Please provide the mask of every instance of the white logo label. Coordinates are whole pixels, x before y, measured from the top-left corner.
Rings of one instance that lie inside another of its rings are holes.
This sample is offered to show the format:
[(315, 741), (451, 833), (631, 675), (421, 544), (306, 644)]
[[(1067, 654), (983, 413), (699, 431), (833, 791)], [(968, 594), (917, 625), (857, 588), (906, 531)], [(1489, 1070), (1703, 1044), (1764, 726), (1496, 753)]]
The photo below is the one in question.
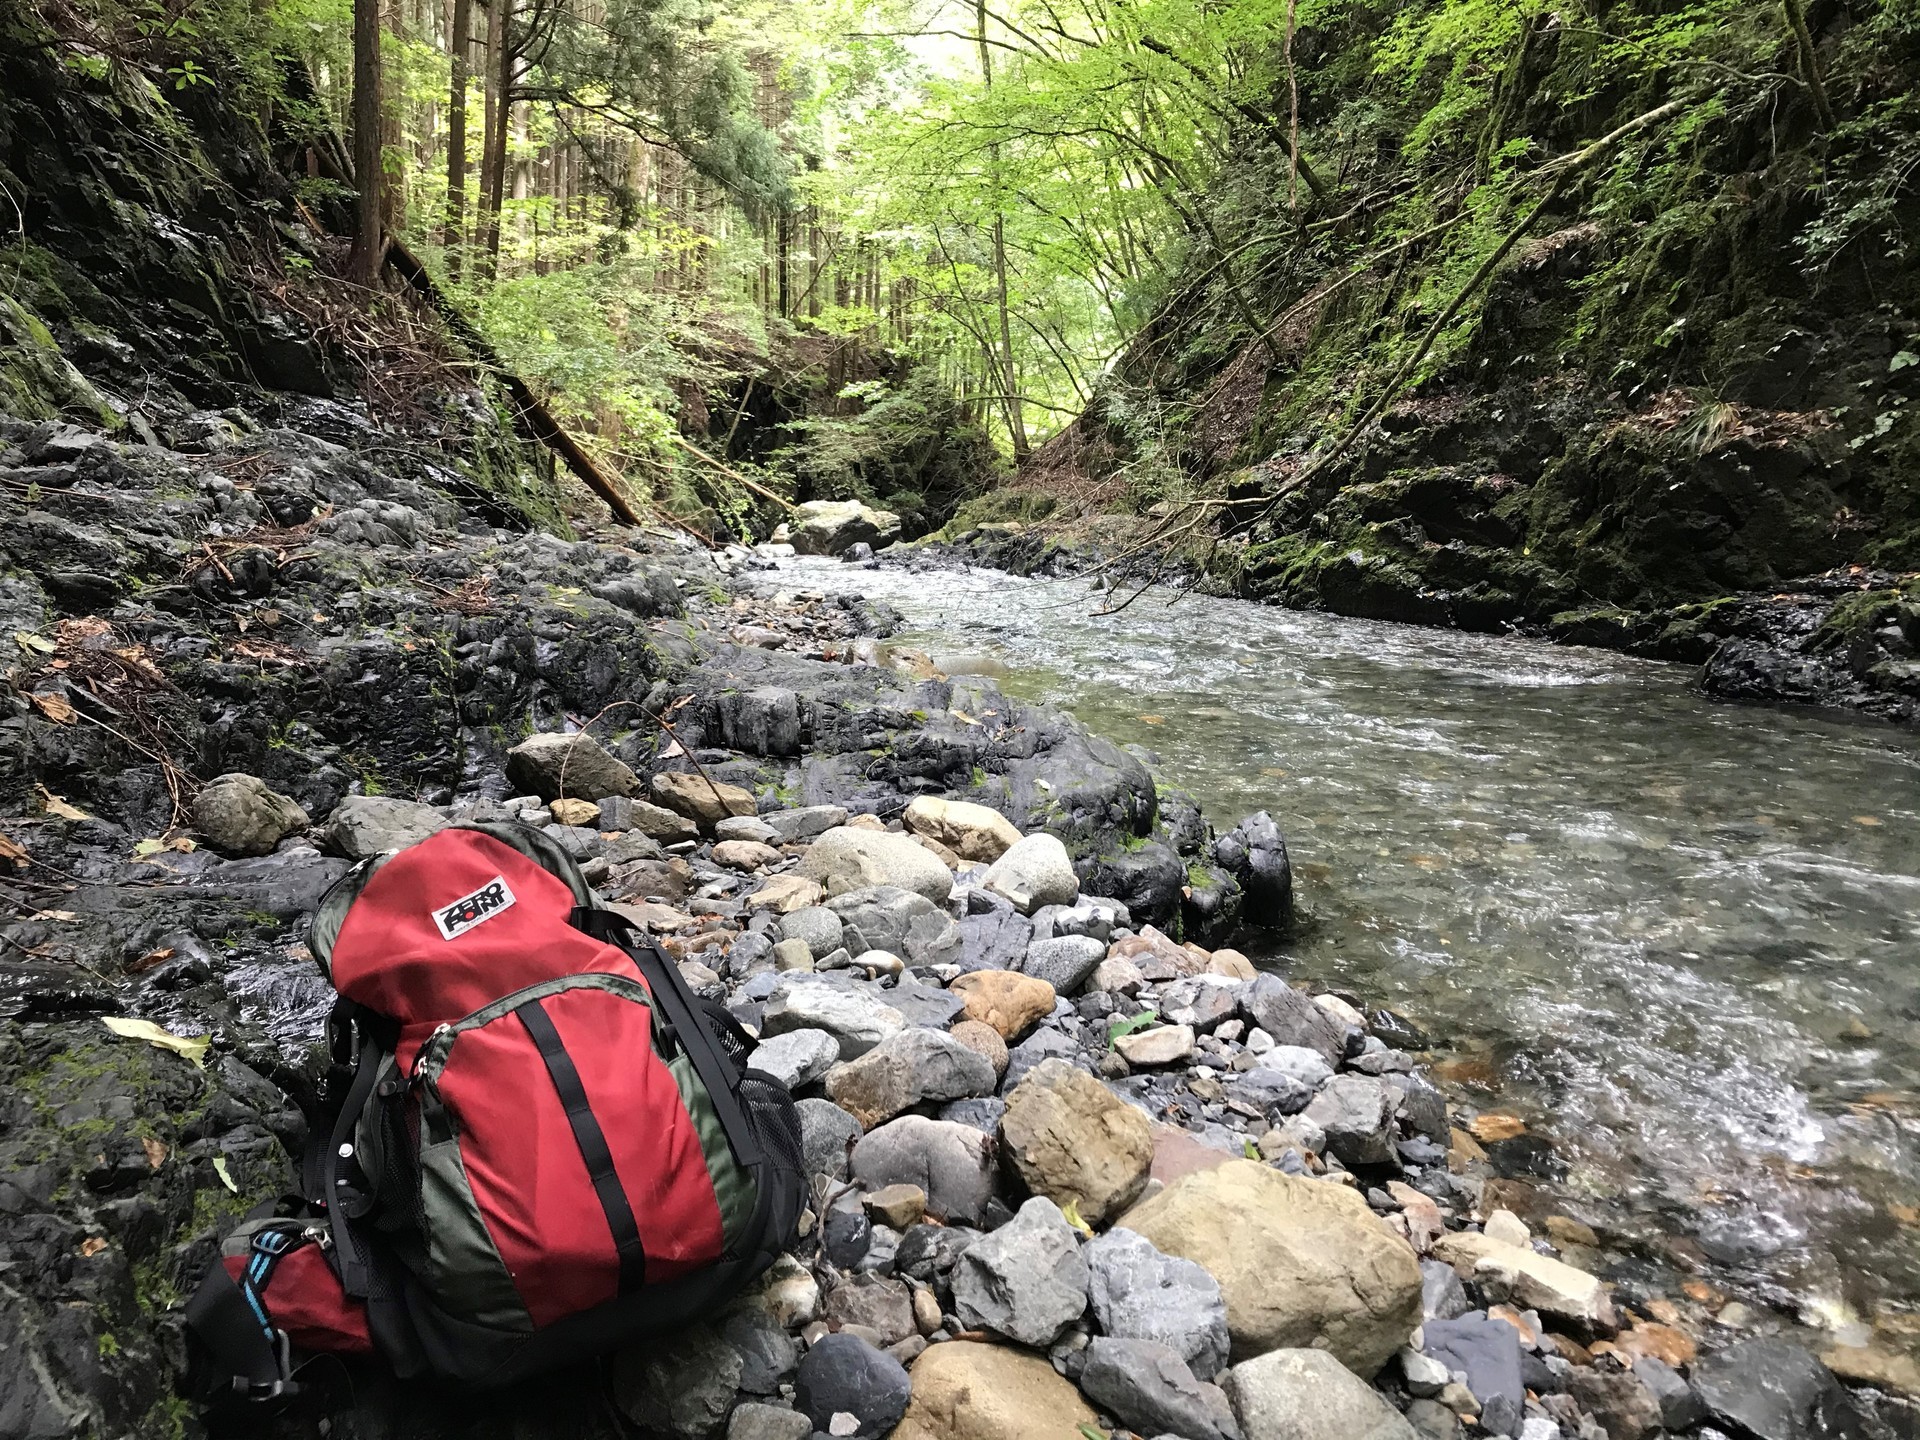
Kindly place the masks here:
[(515, 898), (502, 876), (496, 876), (493, 880), (474, 892), (434, 912), (434, 920), (443, 938), (452, 940), (515, 904)]

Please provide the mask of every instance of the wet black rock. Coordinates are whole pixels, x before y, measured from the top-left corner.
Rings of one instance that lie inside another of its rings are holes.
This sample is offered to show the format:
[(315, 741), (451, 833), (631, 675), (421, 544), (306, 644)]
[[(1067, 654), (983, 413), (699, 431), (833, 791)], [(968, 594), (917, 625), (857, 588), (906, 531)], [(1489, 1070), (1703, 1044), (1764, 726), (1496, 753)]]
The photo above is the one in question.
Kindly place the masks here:
[(847, 1434), (833, 1425), (835, 1415), (851, 1414), (859, 1421), (850, 1440), (875, 1440), (889, 1433), (903, 1415), (911, 1395), (911, 1383), (905, 1369), (897, 1360), (853, 1335), (835, 1333), (821, 1338), (802, 1359), (795, 1381), (795, 1406), (810, 1419), (817, 1433)]
[(1291, 919), (1293, 902), (1291, 867), (1283, 834), (1268, 812), (1260, 811), (1246, 818), (1214, 842), (1214, 859), (1238, 881), (1244, 896), (1244, 915), (1251, 924), (1283, 926)]
[(1829, 1369), (1806, 1350), (1788, 1340), (1770, 1337), (1748, 1340), (1702, 1358), (1693, 1370), (1693, 1384), (1709, 1413), (1759, 1440), (1865, 1440), (1873, 1433), (1847, 1393)]

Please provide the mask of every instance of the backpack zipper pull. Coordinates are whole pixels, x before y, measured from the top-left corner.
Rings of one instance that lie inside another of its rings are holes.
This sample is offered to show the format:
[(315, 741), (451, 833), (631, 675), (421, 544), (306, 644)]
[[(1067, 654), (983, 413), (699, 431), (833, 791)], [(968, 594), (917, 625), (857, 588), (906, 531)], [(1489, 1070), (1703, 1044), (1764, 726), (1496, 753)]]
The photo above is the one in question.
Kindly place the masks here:
[(453, 1033), (452, 1023), (442, 1022), (436, 1026), (416, 1053), (415, 1060), (409, 1076), (410, 1083), (417, 1083), (431, 1051), (447, 1036)]

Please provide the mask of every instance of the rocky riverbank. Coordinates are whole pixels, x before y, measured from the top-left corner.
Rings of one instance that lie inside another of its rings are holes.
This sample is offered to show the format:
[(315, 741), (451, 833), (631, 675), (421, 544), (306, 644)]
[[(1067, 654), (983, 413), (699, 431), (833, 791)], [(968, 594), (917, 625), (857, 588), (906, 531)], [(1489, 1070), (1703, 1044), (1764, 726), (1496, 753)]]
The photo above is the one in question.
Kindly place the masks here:
[(1359, 551), (1321, 563), (1311, 592), (1293, 593), (1252, 563), (1245, 543), (1227, 544), (1204, 556), (1131, 550), (1152, 532), (1149, 523), (1130, 517), (1109, 517), (1067, 528), (1017, 522), (988, 523), (880, 552), (880, 563), (916, 566), (982, 566), (1020, 575), (1062, 577), (1097, 573), (1120, 588), (1152, 581), (1203, 593), (1324, 609), (1346, 616), (1524, 635), (1701, 666), (1701, 689), (1716, 699), (1837, 709), (1908, 725), (1920, 724), (1920, 577), (1857, 566), (1804, 577), (1767, 591), (1739, 592), (1711, 602), (1643, 611), (1605, 605), (1501, 613)]
[[(891, 617), (865, 602), (750, 600), (730, 588), (749, 552), (710, 556), (662, 534), (612, 530), (582, 541), (498, 524), (418, 442), (336, 401), (297, 400), (275, 418), (179, 416), (150, 443), (57, 423), (0, 423), (0, 475), (29, 502), (0, 514), (13, 668), (6, 699), (3, 1079), (4, 1433), (27, 1436), (216, 1433), (1007, 1437), (1120, 1433), (1193, 1437), (1648, 1436), (1663, 1430), (1779, 1437), (1910, 1434), (1906, 1408), (1888, 1393), (1846, 1390), (1812, 1354), (1709, 1286), (1665, 1296), (1571, 1216), (1515, 1217), (1512, 1181), (1552, 1160), (1510, 1117), (1456, 1109), (1421, 1069), (1419, 1030), (1353, 995), (1307, 994), (1226, 946), (1239, 925), (1287, 921), (1292, 881), (1277, 825), (1258, 815), (1219, 835), (1137, 757), (979, 679), (864, 662)], [(189, 1399), (178, 1307), (224, 1228), (292, 1186), (328, 992), (302, 943), (305, 916), (350, 862), (465, 818), (542, 825), (580, 856), (589, 876), (761, 1038), (755, 1061), (799, 1094), (816, 1197), (803, 1247), (711, 1325), (507, 1396), (448, 1395), (326, 1360), (299, 1401), (273, 1416), (202, 1411)], [(1829, 1357), (1895, 1392), (1914, 1387), (1899, 1357), (1858, 1350)]]

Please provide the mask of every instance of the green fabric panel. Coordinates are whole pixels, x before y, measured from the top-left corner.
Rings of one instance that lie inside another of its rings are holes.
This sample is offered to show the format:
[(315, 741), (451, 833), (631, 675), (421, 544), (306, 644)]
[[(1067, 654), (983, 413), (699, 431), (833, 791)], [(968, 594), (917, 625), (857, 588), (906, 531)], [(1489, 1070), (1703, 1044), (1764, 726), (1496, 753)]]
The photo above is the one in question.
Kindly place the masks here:
[[(460, 1318), (495, 1329), (531, 1333), (532, 1321), (492, 1240), (468, 1184), (456, 1136), (421, 1147), (420, 1166), (422, 1204), (426, 1245), (426, 1272), (420, 1277), (445, 1310)], [(422, 1135), (448, 1133), (450, 1128), (436, 1098), (423, 1100)], [(428, 1116), (429, 1108), (440, 1113)]]
[(374, 875), (393, 856), (383, 855), (362, 862), (344, 876), (325, 893), (309, 924), (308, 945), (323, 974), (331, 981), (330, 965), (333, 948), (348, 910)]
[(722, 1220), (725, 1249), (730, 1252), (738, 1245), (753, 1218), (758, 1202), (758, 1187), (750, 1172), (737, 1162), (704, 1084), (700, 1081), (689, 1058), (683, 1052), (669, 1066), (700, 1140)]

